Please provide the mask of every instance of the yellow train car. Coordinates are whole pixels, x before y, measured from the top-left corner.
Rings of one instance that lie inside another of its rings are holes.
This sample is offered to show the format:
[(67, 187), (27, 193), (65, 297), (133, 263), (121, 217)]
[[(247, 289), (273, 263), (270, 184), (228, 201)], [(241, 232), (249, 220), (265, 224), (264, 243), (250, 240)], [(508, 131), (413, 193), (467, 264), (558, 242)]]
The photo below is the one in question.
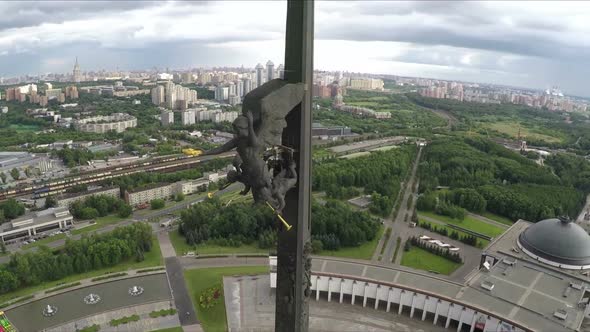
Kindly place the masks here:
[(184, 149), (183, 148), (182, 153), (188, 156), (194, 157), (199, 156), (203, 154), (203, 151), (198, 149), (187, 148), (189, 149)]

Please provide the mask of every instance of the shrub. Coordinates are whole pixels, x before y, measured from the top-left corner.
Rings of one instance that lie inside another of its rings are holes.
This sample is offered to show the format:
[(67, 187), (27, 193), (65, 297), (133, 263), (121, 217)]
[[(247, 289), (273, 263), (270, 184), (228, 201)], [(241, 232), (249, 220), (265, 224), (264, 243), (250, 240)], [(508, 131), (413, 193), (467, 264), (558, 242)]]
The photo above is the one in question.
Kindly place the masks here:
[(163, 317), (176, 314), (177, 310), (172, 308), (168, 309), (164, 309), (150, 312), (149, 315), (152, 318)]
[(73, 283), (72, 283), (64, 285), (45, 291), (46, 294), (52, 293), (54, 292), (76, 286), (81, 285), (81, 283), (79, 282), (75, 282)]
[(160, 209), (165, 207), (165, 201), (162, 199), (155, 199), (151, 201), (150, 200), (150, 205), (152, 210), (155, 210)]
[(222, 292), (220, 288), (220, 285), (216, 285), (214, 286), (209, 288), (202, 292), (200, 296), (199, 297), (199, 306), (204, 309), (208, 309), (211, 308), (217, 304), (222, 294)]
[(119, 325), (125, 324), (136, 321), (139, 321), (140, 319), (139, 315), (133, 314), (135, 315), (130, 316), (126, 316), (119, 319), (114, 319), (109, 322), (109, 325), (115, 327)]
[(122, 272), (120, 273), (111, 274), (107, 275), (98, 277), (91, 279), (92, 282), (104, 280), (108, 279), (115, 278), (123, 276), (126, 276), (127, 274), (126, 272)]

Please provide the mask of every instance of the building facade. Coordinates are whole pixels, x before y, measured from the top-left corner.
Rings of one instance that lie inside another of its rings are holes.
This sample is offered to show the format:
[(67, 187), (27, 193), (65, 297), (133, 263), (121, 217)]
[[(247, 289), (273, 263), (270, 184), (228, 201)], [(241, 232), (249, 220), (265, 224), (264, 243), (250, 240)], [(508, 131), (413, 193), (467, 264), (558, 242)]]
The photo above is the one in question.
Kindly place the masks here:
[(73, 224), (73, 217), (67, 208), (62, 207), (58, 208), (53, 208), (41, 211), (15, 219), (10, 222), (5, 223), (0, 226), (0, 240), (5, 243), (8, 242), (26, 237), (35, 237), (40, 233), (52, 230), (65, 228)]
[(129, 114), (123, 113), (115, 113), (107, 116), (98, 116), (80, 119), (73, 121), (74, 128), (77, 130), (86, 132), (103, 133), (110, 131), (122, 132), (129, 128), (137, 127), (137, 119)]
[(73, 203), (77, 201), (81, 201), (89, 197), (103, 195), (111, 197), (120, 198), (120, 187), (110, 187), (88, 192), (69, 194), (71, 195), (64, 195), (57, 197), (58, 207), (65, 207), (69, 208)]

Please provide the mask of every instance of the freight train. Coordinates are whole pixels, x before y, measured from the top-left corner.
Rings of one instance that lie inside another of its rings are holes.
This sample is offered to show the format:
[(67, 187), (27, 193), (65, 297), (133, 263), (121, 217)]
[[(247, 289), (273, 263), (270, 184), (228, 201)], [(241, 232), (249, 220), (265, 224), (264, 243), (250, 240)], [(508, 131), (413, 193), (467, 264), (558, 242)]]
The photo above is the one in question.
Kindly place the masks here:
[(123, 165), (111, 166), (97, 170), (82, 173), (71, 176), (36, 184), (28, 184), (15, 187), (0, 191), (0, 201), (11, 198), (22, 196), (29, 196), (35, 199), (64, 192), (69, 188), (76, 185), (93, 183), (131, 174), (150, 171), (155, 172), (165, 172), (213, 159), (224, 158), (229, 158), (234, 156), (234, 152), (230, 152), (214, 156), (199, 156), (173, 155), (155, 158), (137, 163)]

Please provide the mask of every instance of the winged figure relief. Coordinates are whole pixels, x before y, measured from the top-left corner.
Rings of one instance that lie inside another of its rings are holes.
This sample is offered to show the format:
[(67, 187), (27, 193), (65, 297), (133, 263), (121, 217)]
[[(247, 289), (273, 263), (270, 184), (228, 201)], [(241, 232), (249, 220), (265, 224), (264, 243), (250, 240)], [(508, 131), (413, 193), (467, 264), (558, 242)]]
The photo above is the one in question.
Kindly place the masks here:
[(245, 195), (251, 190), (255, 203), (262, 203), (268, 202), (279, 212), (284, 208), (284, 196), (289, 189), (295, 186), (297, 179), (297, 175), (293, 161), (288, 161), (279, 169), (275, 169), (267, 162), (270, 156), (269, 150), (281, 146), (282, 133), (287, 124), (285, 118), (289, 112), (302, 101), (304, 93), (304, 87), (302, 83), (292, 84), (280, 79), (274, 79), (253, 90), (244, 97), (242, 108), (242, 113), (233, 123), (234, 138), (222, 146), (206, 152), (207, 155), (222, 153), (236, 148), (237, 154), (233, 161), (234, 170), (228, 173), (228, 181), (233, 182), (242, 182), (246, 188), (241, 193)]

